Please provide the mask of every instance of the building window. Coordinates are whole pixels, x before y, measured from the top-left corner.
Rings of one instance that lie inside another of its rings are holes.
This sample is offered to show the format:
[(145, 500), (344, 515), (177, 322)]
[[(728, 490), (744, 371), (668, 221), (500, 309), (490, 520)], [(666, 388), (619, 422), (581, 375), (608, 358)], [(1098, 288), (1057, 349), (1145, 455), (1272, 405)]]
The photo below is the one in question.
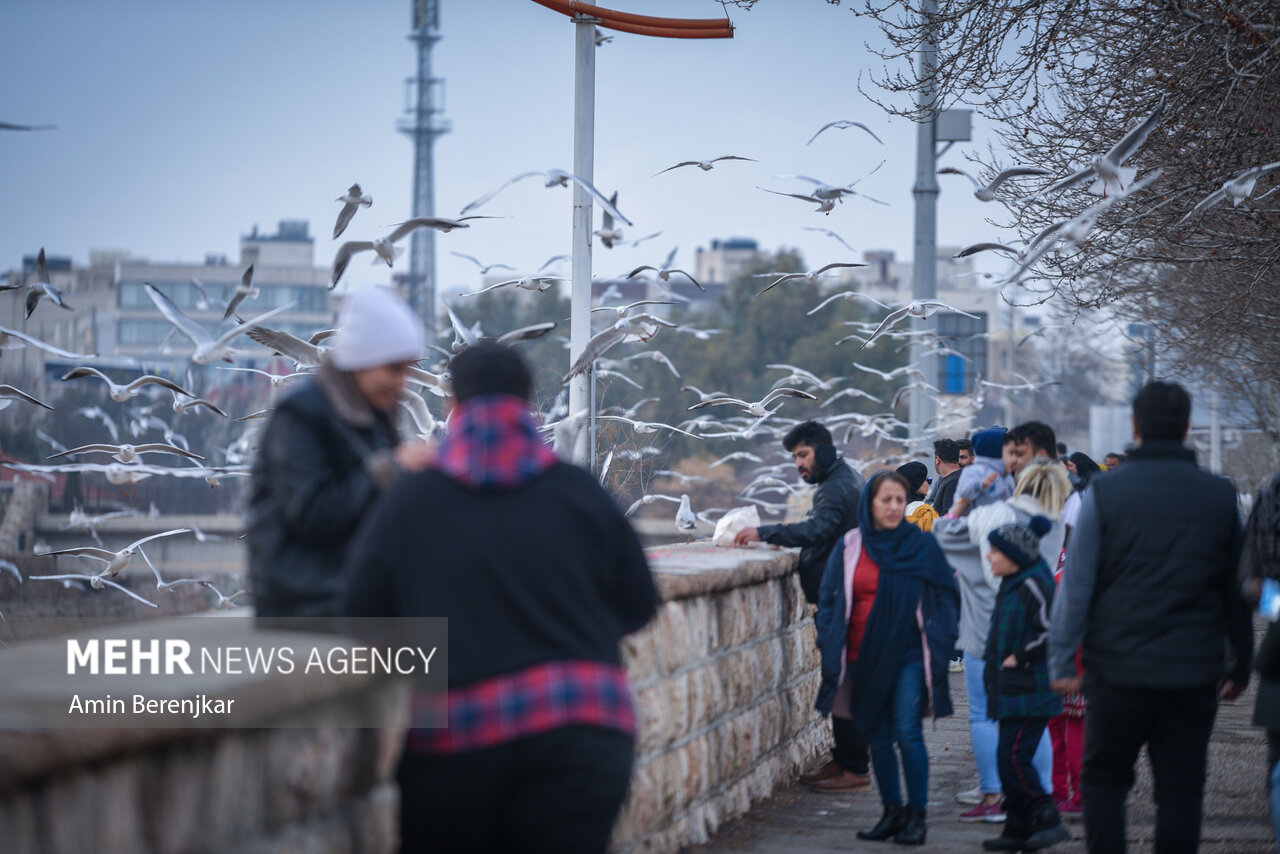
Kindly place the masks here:
[(167, 321), (162, 319), (121, 319), (118, 325), (118, 343), (123, 346), (159, 346), (175, 328)]
[(938, 364), (937, 386), (946, 394), (966, 394), (971, 392), (977, 377), (988, 376), (987, 366), (988, 342), (985, 334), (988, 330), (986, 313), (978, 313), (974, 318), (952, 313), (938, 313), (937, 318), (937, 332), (944, 346), (956, 352), (944, 356)]

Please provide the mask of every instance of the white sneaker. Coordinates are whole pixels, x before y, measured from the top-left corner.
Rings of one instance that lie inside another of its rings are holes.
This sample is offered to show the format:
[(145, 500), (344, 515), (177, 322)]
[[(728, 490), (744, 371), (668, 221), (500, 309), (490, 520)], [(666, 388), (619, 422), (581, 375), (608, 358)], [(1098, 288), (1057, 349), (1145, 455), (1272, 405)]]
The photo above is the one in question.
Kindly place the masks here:
[(949, 662), (948, 668), (949, 672), (953, 673), (964, 672), (964, 666), (963, 659), (954, 659)]
[(981, 803), (983, 798), (983, 793), (980, 786), (975, 786), (974, 788), (959, 792), (956, 796), (956, 801), (963, 804), (972, 805), (976, 805)]

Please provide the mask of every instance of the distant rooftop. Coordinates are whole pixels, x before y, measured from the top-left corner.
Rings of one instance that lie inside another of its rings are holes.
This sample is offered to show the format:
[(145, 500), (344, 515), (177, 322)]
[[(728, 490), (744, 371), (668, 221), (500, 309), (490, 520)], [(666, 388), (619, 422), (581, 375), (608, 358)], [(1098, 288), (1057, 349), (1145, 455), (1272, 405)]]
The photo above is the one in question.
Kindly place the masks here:
[(255, 224), (251, 233), (244, 236), (241, 240), (265, 242), (299, 242), (312, 243), (313, 239), (309, 234), (309, 220), (280, 220), (276, 234), (272, 235), (260, 233), (257, 225)]
[(711, 244), (711, 250), (742, 250), (755, 251), (759, 248), (757, 241), (753, 239), (736, 237), (724, 240), (716, 239), (712, 239)]

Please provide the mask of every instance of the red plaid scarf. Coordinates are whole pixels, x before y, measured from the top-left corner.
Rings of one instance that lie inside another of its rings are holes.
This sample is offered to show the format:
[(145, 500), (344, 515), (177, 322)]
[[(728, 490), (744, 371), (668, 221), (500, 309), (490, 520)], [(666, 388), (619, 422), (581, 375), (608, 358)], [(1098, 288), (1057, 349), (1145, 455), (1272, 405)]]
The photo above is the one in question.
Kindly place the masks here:
[(526, 401), (514, 395), (485, 395), (469, 399), (457, 405), (450, 417), (448, 434), (440, 443), (434, 467), (452, 479), (470, 488), (500, 490), (518, 487), (550, 467), (556, 460), (555, 454), (542, 440)]

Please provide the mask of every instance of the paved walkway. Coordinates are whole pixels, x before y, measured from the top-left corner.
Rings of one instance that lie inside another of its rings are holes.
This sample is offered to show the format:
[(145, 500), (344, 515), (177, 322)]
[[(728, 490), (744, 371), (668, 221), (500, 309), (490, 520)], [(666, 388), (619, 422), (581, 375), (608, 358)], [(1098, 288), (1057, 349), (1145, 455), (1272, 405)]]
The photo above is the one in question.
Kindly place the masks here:
[[(722, 827), (708, 844), (684, 849), (689, 854), (803, 854), (838, 851), (904, 851), (896, 845), (858, 840), (854, 831), (872, 826), (882, 810), (875, 788), (851, 795), (817, 794), (798, 784), (784, 788), (744, 817)], [(1243, 697), (1220, 708), (1210, 748), (1210, 762), (1200, 851), (1206, 854), (1275, 854), (1276, 850), (1267, 813), (1264, 771), (1266, 751), (1264, 732), (1249, 725), (1253, 704), (1253, 687)], [(951, 674), (951, 691), (957, 714), (933, 725), (926, 720), (925, 735), (930, 757), (930, 792), (928, 840), (922, 851), (981, 853), (981, 840), (999, 834), (1000, 824), (964, 824), (955, 818), (965, 807), (955, 802), (954, 793), (977, 784), (967, 724), (968, 709), (961, 674)], [(1139, 776), (1129, 800), (1129, 852), (1153, 851), (1154, 813), (1150, 773), (1144, 756), (1139, 762)], [(1084, 854), (1082, 821), (1070, 818), (1071, 839), (1048, 850), (1055, 854)]]

